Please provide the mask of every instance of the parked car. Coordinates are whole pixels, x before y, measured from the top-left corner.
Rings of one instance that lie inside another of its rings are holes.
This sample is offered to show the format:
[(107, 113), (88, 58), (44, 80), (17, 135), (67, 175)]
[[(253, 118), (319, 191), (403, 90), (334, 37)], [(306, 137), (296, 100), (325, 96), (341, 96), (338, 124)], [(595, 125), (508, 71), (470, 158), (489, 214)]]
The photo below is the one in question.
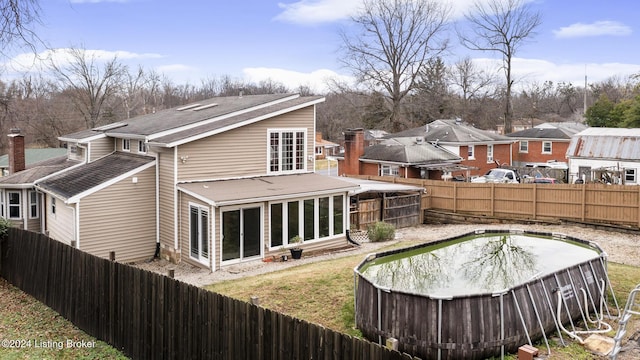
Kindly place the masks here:
[(496, 168), (489, 171), (484, 175), (471, 180), (472, 183), (519, 183), (520, 179), (518, 175), (514, 170), (508, 169)]
[(556, 179), (554, 178), (546, 178), (541, 177), (537, 178), (534, 178), (533, 183), (549, 183), (553, 184), (558, 183), (560, 182)]

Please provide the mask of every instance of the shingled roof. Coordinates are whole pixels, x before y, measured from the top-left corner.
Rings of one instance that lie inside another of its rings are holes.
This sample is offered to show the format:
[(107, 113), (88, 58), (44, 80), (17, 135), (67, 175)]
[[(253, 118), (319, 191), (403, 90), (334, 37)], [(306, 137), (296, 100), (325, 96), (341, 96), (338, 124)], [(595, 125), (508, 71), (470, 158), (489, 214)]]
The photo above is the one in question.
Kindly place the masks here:
[(0, 187), (8, 188), (9, 187), (31, 187), (38, 180), (73, 166), (80, 164), (80, 161), (68, 160), (66, 155), (58, 157), (38, 162), (39, 163), (32, 164), (25, 170), (0, 178)]
[(462, 158), (441, 147), (425, 141), (416, 140), (416, 137), (402, 137), (400, 138), (387, 139), (376, 145), (365, 147), (365, 153), (359, 158), (362, 160), (369, 160), (383, 162), (392, 162), (412, 165), (427, 164), (449, 162), (460, 162)]
[(53, 176), (40, 182), (36, 183), (37, 187), (45, 191), (55, 194), (64, 199), (67, 200), (74, 196), (81, 194), (106, 182), (128, 173), (155, 161), (153, 157), (121, 152), (116, 152), (107, 156), (90, 163), (70, 169), (61, 174)]
[(396, 133), (386, 135), (385, 138), (408, 137), (421, 137), (430, 142), (435, 142), (447, 144), (462, 144), (487, 143), (511, 143), (515, 141), (508, 137), (473, 127), (454, 119), (436, 120), (423, 126), (410, 129)]

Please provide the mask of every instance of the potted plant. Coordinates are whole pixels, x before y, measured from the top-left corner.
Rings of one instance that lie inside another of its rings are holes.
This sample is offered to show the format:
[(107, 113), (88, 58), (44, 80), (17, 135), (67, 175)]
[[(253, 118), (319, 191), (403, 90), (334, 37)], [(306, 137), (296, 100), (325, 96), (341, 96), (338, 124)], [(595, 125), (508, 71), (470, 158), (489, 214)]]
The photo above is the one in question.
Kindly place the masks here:
[(296, 235), (289, 240), (289, 244), (294, 244), (294, 247), (290, 248), (291, 256), (294, 259), (300, 259), (302, 255), (303, 249), (297, 246), (301, 241), (302, 243), (302, 238), (298, 235)]

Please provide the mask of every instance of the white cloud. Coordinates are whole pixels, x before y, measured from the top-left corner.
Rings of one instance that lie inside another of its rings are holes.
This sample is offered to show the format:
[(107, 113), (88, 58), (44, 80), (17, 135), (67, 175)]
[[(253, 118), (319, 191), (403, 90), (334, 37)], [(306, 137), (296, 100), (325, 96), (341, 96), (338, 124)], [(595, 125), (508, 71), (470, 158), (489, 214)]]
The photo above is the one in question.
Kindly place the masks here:
[(619, 22), (615, 21), (597, 21), (590, 24), (576, 23), (566, 27), (562, 27), (558, 30), (553, 31), (557, 38), (562, 38), (589, 37), (606, 35), (619, 36), (625, 36), (629, 35), (633, 32), (630, 27)]
[[(72, 49), (68, 48), (59, 48), (44, 51), (37, 53), (25, 53), (19, 54), (10, 59), (6, 62), (0, 64), (0, 68), (3, 75), (10, 78), (14, 77), (18, 77), (25, 73), (34, 72), (46, 72), (52, 62), (59, 66), (65, 66), (73, 61)], [(85, 49), (84, 52), (87, 59), (92, 59), (98, 62), (112, 60), (115, 56), (118, 60), (125, 61), (137, 61), (162, 58), (163, 56), (159, 54), (149, 53), (135, 53), (127, 51), (117, 50), (119, 51), (93, 50)]]
[(329, 83), (332, 81), (337, 81), (341, 83), (353, 83), (353, 77), (341, 75), (331, 70), (323, 69), (316, 70), (309, 73), (305, 73), (283, 69), (258, 67), (259, 68), (245, 68), (243, 71), (245, 79), (250, 82), (257, 83), (264, 81), (270, 80), (281, 83), (288, 88), (294, 90), (301, 86), (307, 86), (313, 91), (317, 93), (325, 93), (329, 91)]
[(293, 3), (279, 3), (278, 6), (284, 11), (276, 16), (274, 20), (300, 24), (314, 24), (326, 22), (330, 22), (345, 19), (354, 14), (363, 1), (361, 0), (303, 0)]
[[(546, 81), (570, 83), (577, 87), (584, 87), (585, 73), (589, 84), (603, 81), (613, 77), (625, 77), (633, 74), (640, 73), (640, 64), (614, 63), (573, 63), (557, 64), (546, 60), (538, 59), (534, 59), (514, 58), (512, 72), (515, 80), (514, 87), (517, 89), (524, 87), (528, 84), (537, 83), (541, 84)], [(484, 58), (477, 58), (472, 60), (480, 68), (489, 71), (493, 71), (500, 76), (504, 76), (500, 68), (502, 64), (499, 60)]]

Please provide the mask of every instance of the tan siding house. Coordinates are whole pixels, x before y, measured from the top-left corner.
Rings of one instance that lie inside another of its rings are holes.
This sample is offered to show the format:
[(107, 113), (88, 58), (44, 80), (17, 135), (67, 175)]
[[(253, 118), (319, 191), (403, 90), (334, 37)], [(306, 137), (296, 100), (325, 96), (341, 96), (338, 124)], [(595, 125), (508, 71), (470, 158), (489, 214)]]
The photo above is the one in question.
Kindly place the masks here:
[(115, 150), (114, 139), (106, 137), (89, 142), (88, 146), (89, 152), (89, 162), (94, 161), (98, 159), (114, 152)]
[(56, 240), (69, 244), (76, 239), (75, 227), (76, 223), (75, 210), (75, 205), (65, 205), (64, 202), (54, 197), (47, 196), (49, 205), (46, 210), (47, 212), (48, 225), (47, 232), (50, 237)]
[(109, 256), (109, 252), (114, 251), (118, 261), (127, 262), (152, 259), (156, 250), (155, 187), (155, 168), (151, 167), (140, 172), (122, 179), (116, 183), (83, 198), (79, 201), (80, 241), (79, 245), (83, 250), (105, 258)]
[(246, 261), (259, 261), (279, 256), (293, 246), (289, 239), (297, 235), (303, 238), (301, 245), (307, 252), (347, 246), (346, 231), (349, 227), (348, 205), (350, 192), (359, 186), (340, 179), (314, 174), (315, 124), (315, 106), (325, 100), (318, 96), (302, 97), (296, 93), (213, 98), (60, 137), (69, 149), (69, 159), (74, 159), (76, 166), (37, 179), (30, 186), (47, 195), (42, 205), (47, 210), (41, 230), (57, 239), (99, 256), (106, 257), (115, 250), (117, 261), (129, 262), (159, 257), (175, 262), (183, 262), (212, 270)]

